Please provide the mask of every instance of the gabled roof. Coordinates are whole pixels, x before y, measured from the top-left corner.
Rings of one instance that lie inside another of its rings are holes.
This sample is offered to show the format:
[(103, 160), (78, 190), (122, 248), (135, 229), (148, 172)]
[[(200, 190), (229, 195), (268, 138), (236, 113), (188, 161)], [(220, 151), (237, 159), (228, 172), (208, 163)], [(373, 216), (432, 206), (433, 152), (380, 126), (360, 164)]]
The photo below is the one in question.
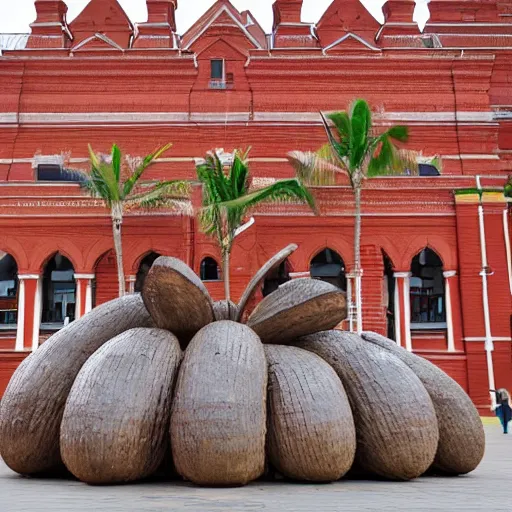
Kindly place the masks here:
[(229, 0), (218, 0), (182, 37), (182, 49), (190, 49), (193, 44), (211, 27), (216, 25), (221, 26), (231, 25), (237, 27), (251, 43), (256, 48), (264, 48), (266, 44), (266, 37), (263, 30), (248, 10), (241, 13), (233, 6)]
[(100, 33), (108, 35), (115, 43), (124, 48), (128, 47), (130, 39), (134, 32), (134, 28), (129, 18), (117, 0), (91, 0), (84, 9), (69, 25), (69, 27), (74, 37), (74, 45), (88, 37)]
[(97, 33), (85, 39), (71, 48), (71, 52), (94, 50), (112, 50), (119, 51), (123, 52), (125, 50), (107, 36), (101, 33)]
[(363, 49), (365, 50), (380, 51), (380, 48), (377, 47), (356, 34), (349, 32), (323, 49), (324, 54), (325, 53), (331, 50), (342, 50), (346, 49), (353, 50), (359, 50)]
[(326, 47), (339, 39), (348, 33), (357, 34), (365, 40), (373, 41), (380, 25), (359, 0), (334, 0), (322, 16), (317, 25), (317, 33), (322, 46)]

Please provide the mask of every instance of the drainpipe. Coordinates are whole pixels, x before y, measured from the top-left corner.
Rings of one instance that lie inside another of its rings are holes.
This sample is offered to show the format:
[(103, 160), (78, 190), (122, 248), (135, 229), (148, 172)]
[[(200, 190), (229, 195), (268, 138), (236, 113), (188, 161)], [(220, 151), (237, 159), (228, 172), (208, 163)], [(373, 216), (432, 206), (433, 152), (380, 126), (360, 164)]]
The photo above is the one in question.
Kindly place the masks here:
[[(495, 386), (494, 371), (492, 353), (494, 349), (490, 317), (488, 289), (488, 265), (486, 241), (483, 204), (481, 197), (478, 208), (481, 257), (482, 269), (480, 273), (482, 280), (483, 306), (485, 330), (485, 347), (487, 363), (489, 390), (494, 390)], [(477, 189), (482, 193), (481, 176), (476, 176)], [(490, 392), (491, 401), (494, 408), (496, 404), (496, 398), (494, 393)]]

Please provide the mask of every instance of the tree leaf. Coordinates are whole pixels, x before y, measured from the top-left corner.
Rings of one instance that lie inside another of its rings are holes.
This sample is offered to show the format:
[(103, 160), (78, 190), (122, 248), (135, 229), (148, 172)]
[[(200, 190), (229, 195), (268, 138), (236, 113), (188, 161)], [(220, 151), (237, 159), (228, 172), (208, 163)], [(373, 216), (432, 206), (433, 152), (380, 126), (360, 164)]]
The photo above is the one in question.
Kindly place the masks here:
[(164, 153), (172, 147), (172, 143), (170, 143), (157, 149), (148, 155), (144, 158), (142, 163), (136, 168), (128, 180), (124, 183), (123, 192), (123, 198), (127, 197), (132, 191), (136, 184), (142, 176), (146, 169), (157, 159)]

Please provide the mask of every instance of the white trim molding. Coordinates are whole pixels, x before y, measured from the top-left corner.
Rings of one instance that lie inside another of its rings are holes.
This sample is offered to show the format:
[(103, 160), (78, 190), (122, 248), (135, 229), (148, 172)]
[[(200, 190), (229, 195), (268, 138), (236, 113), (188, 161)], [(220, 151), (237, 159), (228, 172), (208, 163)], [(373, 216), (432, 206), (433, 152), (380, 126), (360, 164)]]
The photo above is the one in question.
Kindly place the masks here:
[(95, 279), (95, 274), (79, 274), (75, 273), (74, 276), (75, 279), (79, 279), (90, 280)]

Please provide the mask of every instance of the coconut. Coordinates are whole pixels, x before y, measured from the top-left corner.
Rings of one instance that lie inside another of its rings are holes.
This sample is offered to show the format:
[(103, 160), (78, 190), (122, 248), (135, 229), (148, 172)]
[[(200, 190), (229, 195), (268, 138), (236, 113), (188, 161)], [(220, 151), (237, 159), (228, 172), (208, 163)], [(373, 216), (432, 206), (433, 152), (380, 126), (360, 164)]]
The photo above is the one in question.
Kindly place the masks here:
[(0, 407), (0, 455), (11, 469), (22, 474), (33, 474), (48, 471), (61, 464), (59, 449), (59, 430), (66, 399), (77, 375), (82, 366), (91, 355), (108, 340), (131, 328), (145, 326), (152, 326), (152, 322), (139, 294), (127, 296), (105, 303), (83, 317), (71, 323), (52, 336), (37, 350), (24, 360), (15, 372), (3, 397)]
[(214, 302), (213, 307), (215, 319), (216, 321), (227, 320), (235, 320), (238, 313), (238, 308), (236, 304), (231, 301), (223, 300)]
[(333, 285), (322, 281), (309, 279), (296, 279), (284, 284), (275, 291), (263, 299), (250, 316), (247, 323), (258, 335), (264, 343), (287, 344), (298, 337), (333, 328), (346, 318), (346, 301), (344, 292)]
[(485, 449), (485, 433), (477, 410), (470, 398), (460, 385), (443, 371), (429, 361), (411, 353), (400, 347), (394, 342), (378, 334), (370, 332), (366, 332), (361, 335), (366, 340), (388, 351), (403, 361), (419, 378), (425, 387), (431, 398), (436, 412), (439, 428), (439, 443), (433, 467), (434, 470), (456, 475), (469, 473), (477, 467), (483, 458)]
[(181, 351), (178, 339), (166, 330), (138, 328), (130, 330), (109, 341), (90, 357), (79, 372), (67, 400), (61, 425), (60, 442), (62, 459), (71, 473), (82, 481), (92, 484), (107, 484), (134, 481), (147, 477), (156, 472), (163, 460), (168, 446), (168, 434), (173, 386), (181, 358)]
[(214, 320), (213, 303), (206, 288), (200, 279), (185, 263), (178, 259), (169, 257), (159, 257), (154, 263), (147, 275), (142, 292), (143, 300), (155, 323), (159, 327), (173, 332), (185, 346), (188, 342), (200, 329)]
[(248, 284), (239, 302), (237, 315), (235, 319), (237, 321), (241, 321), (246, 308), (250, 301), (256, 293), (258, 289), (262, 284), (270, 273), (277, 268), (294, 252), (299, 248), (296, 244), (291, 244), (280, 251), (271, 258), (261, 267)]
[(263, 347), (257, 335), (249, 327), (230, 321), (220, 321), (207, 326), (196, 334), (187, 349), (179, 372), (172, 409), (170, 433), (174, 462), (178, 473), (186, 479), (202, 485), (243, 485), (263, 474), (265, 459), (266, 406), (267, 367)]
[(275, 345), (265, 345), (265, 353), (267, 358), (269, 375), (268, 402), (268, 424), (267, 443), (270, 461), (279, 472), (292, 479), (321, 482), (335, 481), (342, 477), (352, 466), (356, 449), (356, 440), (354, 422), (349, 402), (341, 381), (331, 366), (315, 354), (296, 347)]
[(415, 374), (399, 359), (390, 353), (364, 341), (357, 335), (339, 331), (331, 331), (314, 334), (297, 341), (298, 346), (314, 352), (328, 362), (340, 377), (348, 395), (354, 416), (357, 437), (356, 466), (368, 473), (395, 480), (408, 480), (420, 476), (431, 466), (436, 453), (439, 437), (437, 420), (433, 404), (424, 386)]

